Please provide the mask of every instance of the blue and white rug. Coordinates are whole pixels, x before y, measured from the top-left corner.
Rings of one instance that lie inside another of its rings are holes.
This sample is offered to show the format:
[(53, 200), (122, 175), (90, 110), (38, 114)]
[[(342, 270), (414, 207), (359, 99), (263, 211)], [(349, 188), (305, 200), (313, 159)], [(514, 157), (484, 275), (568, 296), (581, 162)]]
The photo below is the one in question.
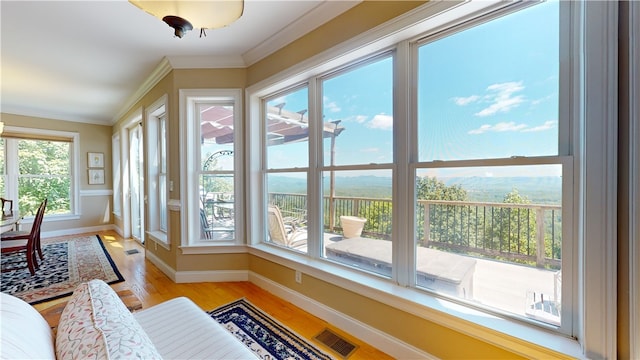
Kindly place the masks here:
[(313, 359), (328, 360), (333, 358), (316, 348), (311, 344), (276, 321), (244, 299), (240, 299), (209, 312), (208, 313), (251, 350), (261, 359)]

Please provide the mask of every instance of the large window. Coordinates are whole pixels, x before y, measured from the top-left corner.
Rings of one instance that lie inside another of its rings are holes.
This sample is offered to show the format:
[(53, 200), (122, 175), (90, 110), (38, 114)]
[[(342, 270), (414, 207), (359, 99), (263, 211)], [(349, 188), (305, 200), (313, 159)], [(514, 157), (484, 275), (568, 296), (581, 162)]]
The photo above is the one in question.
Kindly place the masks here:
[(34, 216), (37, 208), (44, 198), (48, 198), (47, 213), (48, 218), (74, 215), (77, 211), (77, 194), (76, 171), (75, 167), (77, 155), (76, 145), (78, 141), (78, 134), (65, 132), (36, 130), (13, 127), (5, 127), (2, 142), (3, 160), (1, 185), (3, 197), (13, 199), (21, 214), (27, 217)]
[[(376, 290), (376, 300), (397, 307), (397, 296), (406, 296), (407, 311), (438, 323), (441, 313), (456, 314), (441, 323), (491, 342), (497, 339), (482, 329), (488, 328), (561, 351), (585, 354), (589, 357), (615, 357), (615, 277), (616, 177), (616, 125), (617, 5), (606, 2), (509, 2), (428, 3), (423, 7), (424, 20), (399, 20), (388, 25), (388, 36), (365, 34), (340, 49), (352, 49), (341, 55), (332, 49), (309, 60), (307, 70), (286, 71), (250, 89), (249, 213), (255, 221), (249, 224), (253, 244), (280, 257), (290, 267), (300, 266), (318, 278), (355, 291)], [(286, 209), (296, 199), (304, 199), (304, 222), (288, 224), (289, 214), (281, 213), (282, 240), (275, 241), (271, 233), (273, 204)], [(293, 126), (296, 120), (298, 139), (272, 144), (273, 112), (288, 115), (282, 121)], [(304, 231), (304, 247), (288, 245)], [(278, 151), (288, 146), (299, 146), (292, 151)], [(515, 345), (504, 337), (503, 347)], [(480, 324), (477, 331), (467, 321)], [(307, 125), (308, 135), (299, 133)]]
[(570, 103), (560, 103), (562, 90), (571, 86), (561, 72), (561, 61), (569, 51), (568, 37), (561, 37), (560, 2), (551, 1), (509, 12), (498, 13), (404, 42), (392, 49), (336, 68), (316, 72), (300, 84), (262, 96), (262, 142), (266, 148), (263, 159), (266, 188), (265, 211), (266, 242), (382, 278), (427, 293), (573, 336), (574, 291), (571, 272), (563, 277), (563, 269), (573, 269), (572, 204), (573, 168)]
[(237, 224), (242, 224), (242, 211), (238, 211), (237, 204), (242, 203), (241, 194), (237, 191), (241, 177), (239, 173), (242, 154), (237, 144), (242, 133), (240, 92), (236, 90), (181, 90), (181, 105), (184, 129), (182, 141), (185, 146), (183, 167), (188, 175), (186, 186), (183, 191), (187, 200), (184, 205), (188, 210), (183, 212), (187, 219), (188, 226), (183, 228), (187, 234), (184, 238), (183, 245), (188, 246), (232, 245), (237, 243), (241, 229)]
[(149, 210), (149, 235), (159, 242), (167, 244), (168, 240), (167, 234), (168, 230), (167, 197), (167, 118), (166, 103), (168, 97), (164, 96), (149, 107), (146, 113), (147, 129), (148, 149), (147, 174), (149, 181), (149, 194), (148, 198)]
[[(391, 245), (392, 233), (393, 134), (394, 125), (393, 112), (393, 56), (386, 53), (361, 63), (355, 64), (322, 78), (320, 82), (323, 102), (322, 113), (327, 124), (323, 127), (332, 131), (323, 132), (322, 151), (323, 159), (321, 168), (322, 174), (323, 247), (326, 258), (360, 268), (388, 278), (392, 276), (392, 248), (377, 250), (378, 245)], [(357, 254), (356, 248), (363, 249), (363, 253)]]
[(307, 194), (307, 187), (309, 160), (309, 136), (310, 126), (316, 117), (310, 119), (308, 109), (309, 100), (307, 86), (305, 85), (267, 99), (263, 110), (266, 142), (267, 193), (268, 201), (267, 218), (268, 225), (267, 234), (268, 241), (279, 246), (283, 246), (302, 252), (307, 252), (307, 234), (306, 223), (308, 201)]
[[(571, 224), (571, 214), (563, 206), (563, 183), (572, 184), (571, 160), (565, 146), (560, 153), (560, 141), (568, 143), (569, 131), (559, 132), (559, 123), (568, 123), (570, 119), (559, 117), (560, 59), (559, 2), (551, 1), (462, 30), (427, 38), (417, 43), (417, 161), (413, 162), (415, 183), (415, 254), (416, 271), (413, 276), (416, 286), (554, 326), (561, 326), (563, 314), (568, 314), (573, 304), (562, 302), (563, 260), (570, 261), (570, 251), (563, 252), (563, 229)], [(570, 323), (565, 322), (565, 332), (569, 331)]]

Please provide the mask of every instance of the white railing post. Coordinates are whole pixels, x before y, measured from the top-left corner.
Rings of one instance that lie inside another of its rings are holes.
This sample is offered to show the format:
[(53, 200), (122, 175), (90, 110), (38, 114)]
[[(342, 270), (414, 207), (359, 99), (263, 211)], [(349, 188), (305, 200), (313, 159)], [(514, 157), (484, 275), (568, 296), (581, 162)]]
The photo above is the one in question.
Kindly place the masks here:
[(537, 246), (536, 263), (539, 268), (544, 266), (545, 253), (545, 249), (544, 218), (544, 208), (538, 207), (536, 210), (536, 238)]
[(424, 231), (423, 246), (427, 246), (430, 240), (430, 204), (427, 202), (422, 202), (422, 203), (424, 207), (424, 223), (423, 228), (424, 226)]

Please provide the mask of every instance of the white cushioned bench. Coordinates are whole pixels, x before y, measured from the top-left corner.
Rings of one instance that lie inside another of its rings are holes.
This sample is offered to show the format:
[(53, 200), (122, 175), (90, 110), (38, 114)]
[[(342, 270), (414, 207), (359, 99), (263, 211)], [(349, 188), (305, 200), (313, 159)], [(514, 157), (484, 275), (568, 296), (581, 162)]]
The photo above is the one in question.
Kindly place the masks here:
[(176, 298), (132, 314), (111, 287), (101, 280), (93, 280), (78, 286), (62, 312), (55, 337), (45, 318), (29, 304), (18, 298), (4, 293), (0, 294), (0, 314), (2, 328), (0, 334), (0, 359), (89, 359), (255, 359), (256, 355), (222, 326), (186, 297)]

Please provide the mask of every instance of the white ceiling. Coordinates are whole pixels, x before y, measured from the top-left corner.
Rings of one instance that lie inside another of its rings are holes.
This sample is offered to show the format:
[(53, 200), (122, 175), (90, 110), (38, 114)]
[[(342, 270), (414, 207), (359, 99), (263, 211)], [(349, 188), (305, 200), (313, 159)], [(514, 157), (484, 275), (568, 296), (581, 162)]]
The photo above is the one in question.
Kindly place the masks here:
[(316, 0), (246, 0), (243, 16), (228, 27), (206, 31), (206, 37), (200, 37), (199, 29), (187, 33), (182, 39), (174, 37), (172, 28), (124, 0), (100, 1), (10, 1), (2, 0), (0, 4), (1, 46), (1, 79), (0, 110), (5, 113), (101, 124), (112, 124), (127, 102), (165, 57), (182, 67), (242, 67), (250, 65), (357, 4), (360, 0), (338, 1)]

